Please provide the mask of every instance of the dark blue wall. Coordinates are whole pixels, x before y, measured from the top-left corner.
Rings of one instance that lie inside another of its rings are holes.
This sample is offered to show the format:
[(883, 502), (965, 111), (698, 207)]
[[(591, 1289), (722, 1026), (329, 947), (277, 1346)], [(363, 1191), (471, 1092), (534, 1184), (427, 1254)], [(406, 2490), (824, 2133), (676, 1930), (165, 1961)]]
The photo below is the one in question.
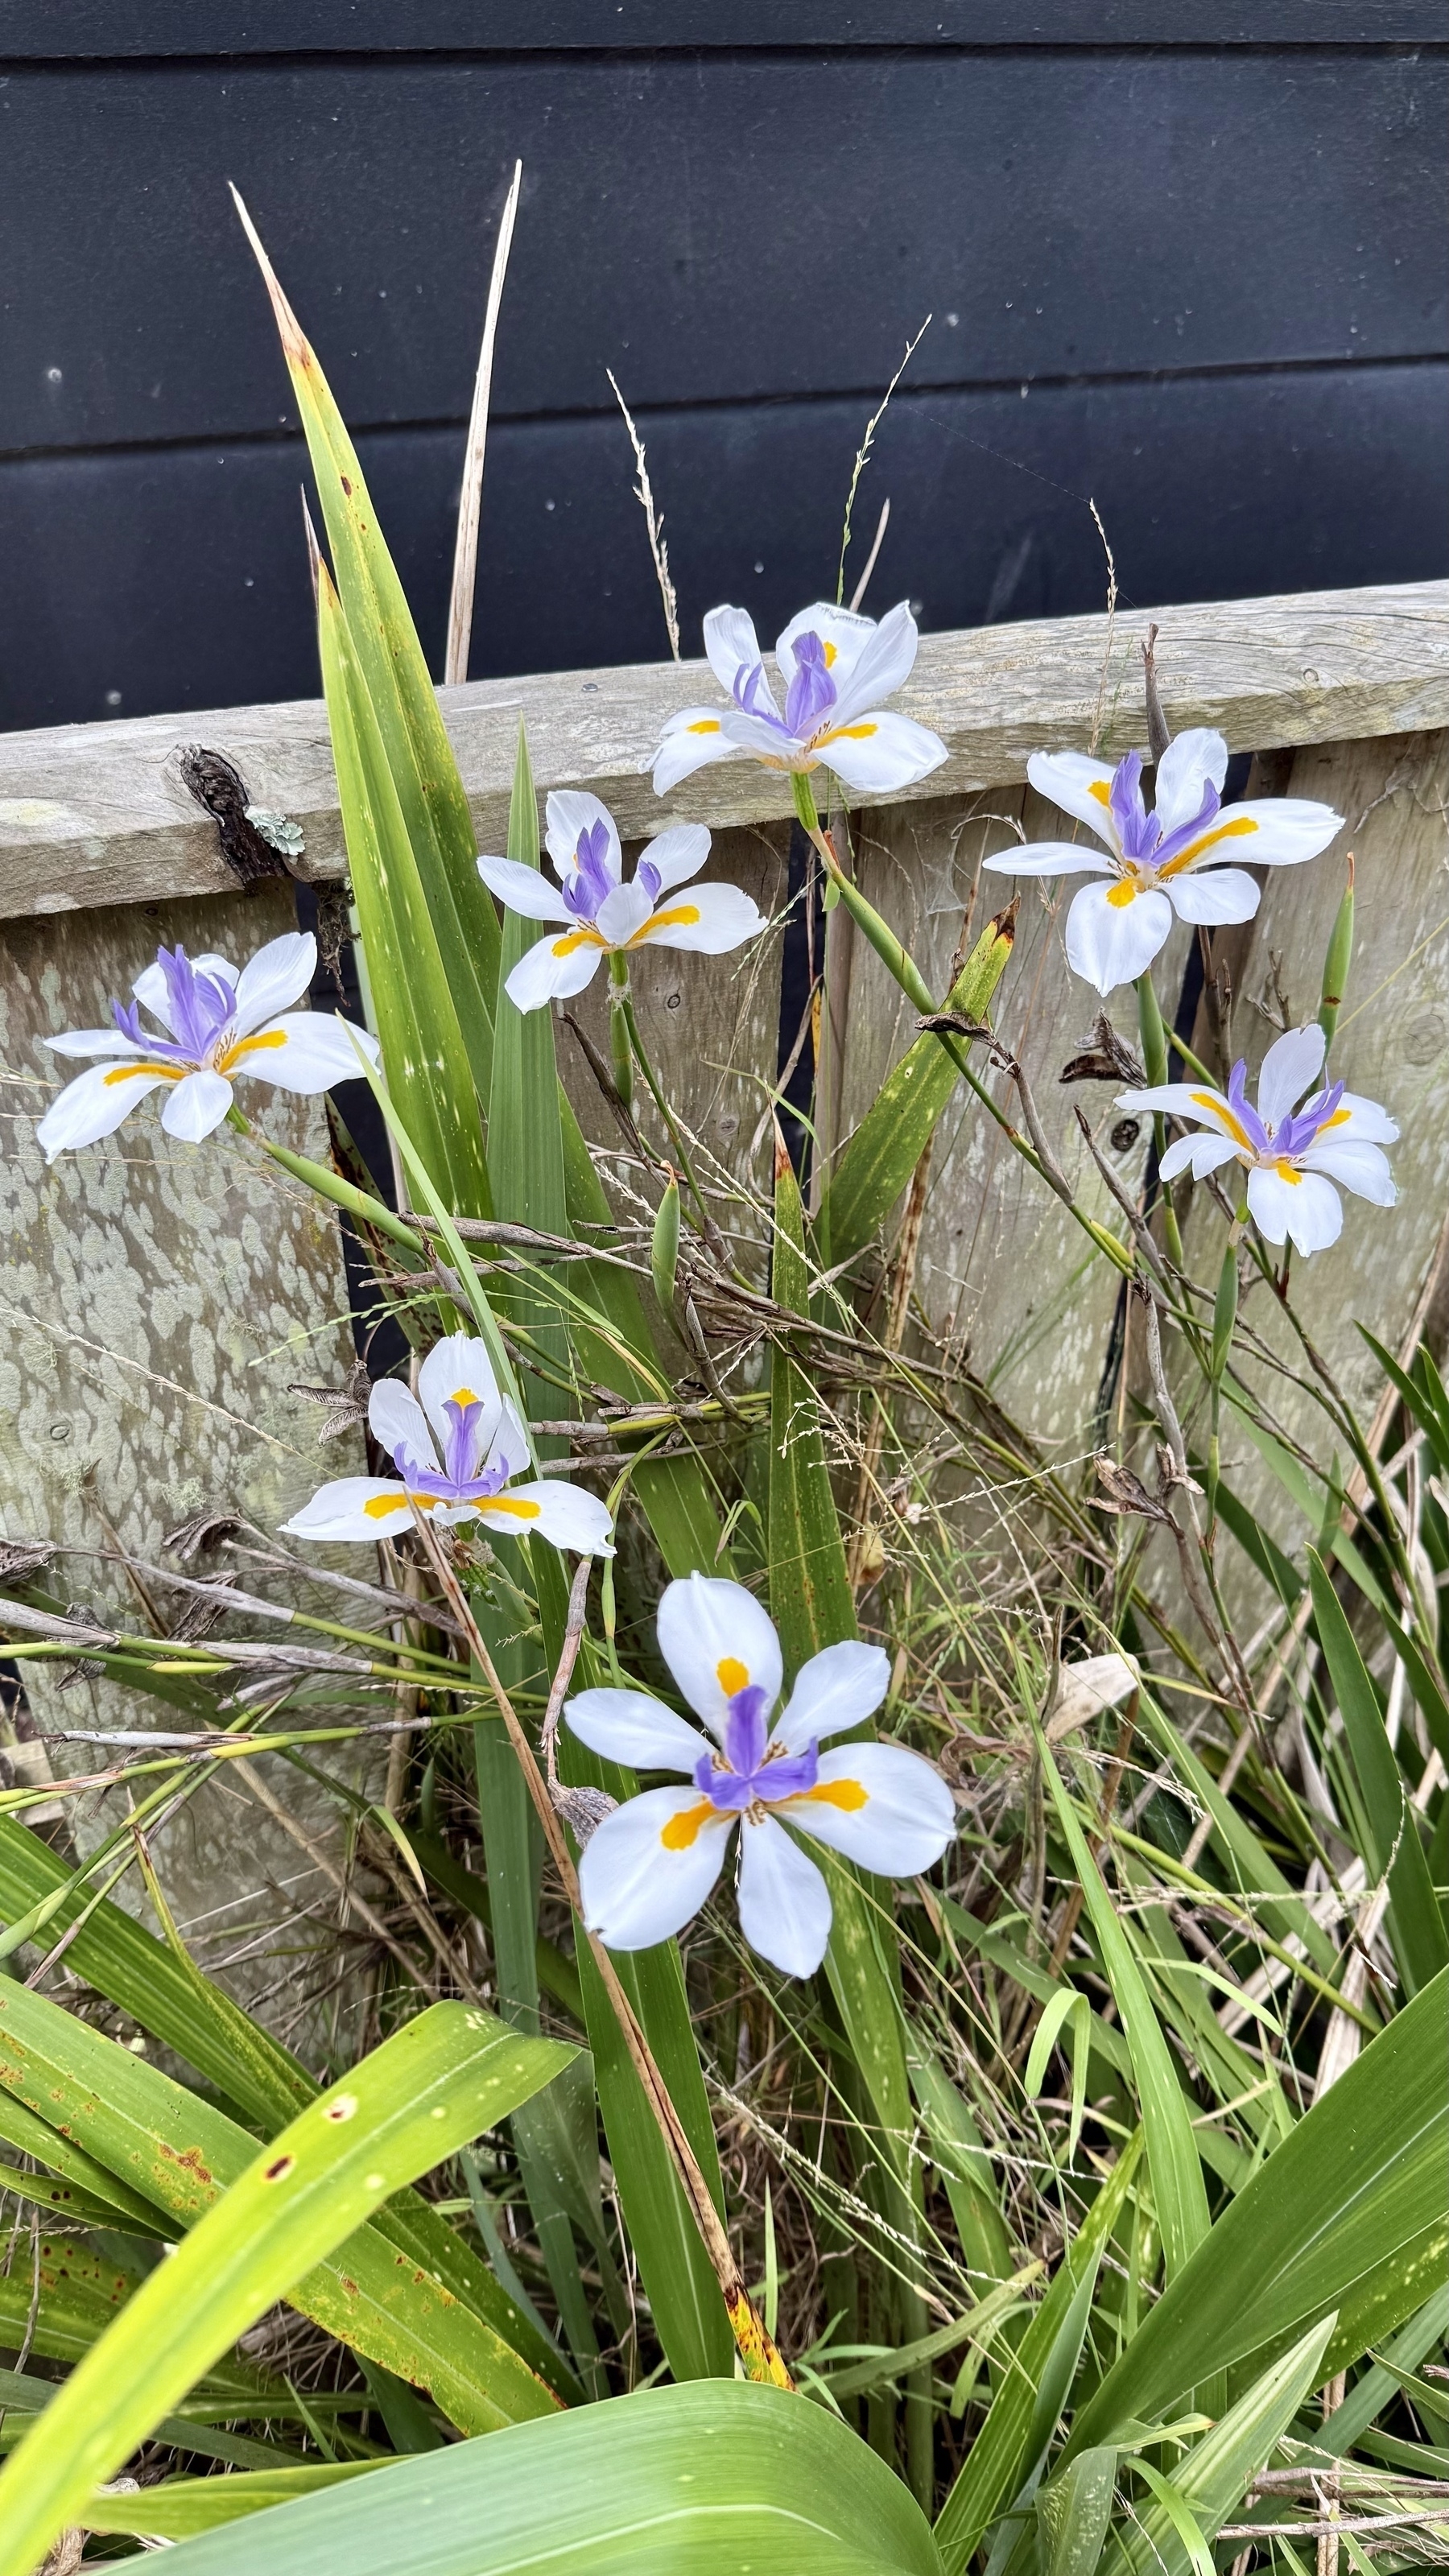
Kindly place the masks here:
[(1442, 0), (1161, 0), (880, 0), (869, 9), (757, 0), (126, 0), (0, 0), (0, 724), (15, 725), (314, 692), (316, 676), (298, 497), (305, 461), (264, 295), (224, 186), (240, 185), (352, 425), (430, 649), (440, 661), (462, 440), (497, 214), (516, 154), (526, 173), (498, 358), (483, 528), (474, 675), (660, 656), (666, 647), (625, 438), (603, 372), (612, 364), (641, 424), (679, 586), (688, 652), (714, 599), (743, 598), (767, 632), (834, 579), (843, 495), (863, 423), (922, 317), (935, 317), (881, 432), (858, 509), (858, 565), (886, 494), (893, 514), (871, 604), (909, 594), (933, 628), (1096, 607), (1105, 581), (1087, 496), (1101, 509), (1127, 604), (1409, 578), (1449, 571), (1445, 187), (1449, 19)]

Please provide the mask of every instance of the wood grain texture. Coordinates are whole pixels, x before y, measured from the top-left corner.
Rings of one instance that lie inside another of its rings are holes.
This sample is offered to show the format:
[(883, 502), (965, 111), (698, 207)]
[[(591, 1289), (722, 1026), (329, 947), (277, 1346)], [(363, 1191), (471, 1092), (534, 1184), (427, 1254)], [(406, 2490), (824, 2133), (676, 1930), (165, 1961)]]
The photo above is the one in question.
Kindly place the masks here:
[[(919, 1302), (952, 1356), (986, 1382), (1001, 1405), (1031, 1430), (1054, 1466), (1075, 1475), (1087, 1450), (1116, 1299), (1116, 1279), (1046, 1186), (1020, 1159), (964, 1085), (958, 1085), (937, 1131), (917, 1269)], [(974, 798), (975, 820), (944, 800), (869, 818), (858, 839), (865, 888), (943, 996), (965, 916), (968, 943), (1013, 894), (1012, 878), (980, 868), (984, 853), (1009, 848), (1018, 822), (1029, 838), (1046, 838), (1057, 828), (1053, 812), (1031, 790), (1014, 787)], [(1016, 942), (992, 1012), (993, 1025), (1023, 1064), (1049, 1141), (1089, 1213), (1119, 1231), (1121, 1221), (1074, 1128), (1072, 1102), (1080, 1099), (1125, 1187), (1138, 1187), (1148, 1145), (1145, 1129), (1126, 1152), (1111, 1152), (1106, 1137), (1119, 1116), (1102, 1085), (1063, 1090), (1056, 1077), (1091, 1027), (1098, 1000), (1067, 968), (1061, 931), (1074, 887), (1023, 880)], [(874, 954), (857, 939), (850, 957), (841, 1133), (863, 1116), (885, 1072), (916, 1036), (915, 1015)], [(975, 1067), (1009, 1117), (1020, 1126), (1019, 1102), (1004, 1073)], [(1180, 982), (1187, 934), (1178, 926), (1161, 963), (1164, 991)], [(1130, 993), (1116, 997), (1118, 1021), (1130, 1039), (1135, 1017)], [(892, 1243), (898, 1211), (881, 1231), (883, 1249)]]
[[(1316, 1016), (1323, 958), (1343, 887), (1346, 850), (1356, 856), (1355, 955), (1330, 1067), (1353, 1091), (1382, 1103), (1401, 1125), (1400, 1141), (1389, 1150), (1399, 1194), (1397, 1206), (1383, 1209), (1343, 1193), (1343, 1235), (1330, 1250), (1292, 1264), (1293, 1304), (1365, 1426), (1382, 1392), (1382, 1372), (1355, 1326), (1360, 1320), (1397, 1352), (1434, 1259), (1449, 1203), (1449, 733), (1307, 747), (1285, 766), (1283, 792), (1332, 803), (1347, 820), (1333, 851), (1306, 868), (1270, 872), (1240, 976), (1230, 1052), (1246, 1057), (1254, 1077), (1286, 1005), (1289, 1026)], [(1225, 1410), (1223, 1467), (1234, 1488), (1284, 1545), (1296, 1549), (1311, 1533), (1251, 1443)], [(1250, 1363), (1244, 1373), (1295, 1438), (1325, 1461), (1336, 1444), (1313, 1398)], [(1304, 1357), (1265, 1284), (1259, 1282), (1244, 1293), (1241, 1314), (1300, 1372)], [(1199, 1194), (1185, 1240), (1196, 1275), (1211, 1282), (1221, 1255), (1221, 1221)], [(1268, 1598), (1232, 1551), (1238, 1597)]]
[[(351, 1355), (339, 1239), (330, 1215), (227, 1129), (197, 1147), (168, 1141), (149, 1099), (111, 1139), (45, 1169), (32, 1124), (68, 1068), (39, 1050), (38, 1039), (67, 1027), (102, 1024), (111, 994), (124, 994), (162, 936), (240, 959), (296, 921), (289, 888), (167, 905), (163, 921), (135, 907), (17, 925), (5, 934), (0, 1005), (6, 1148), (0, 1167), (0, 1526), (8, 1537), (43, 1536), (79, 1551), (122, 1546), (163, 1564), (162, 1536), (198, 1508), (220, 1501), (272, 1530), (326, 1478), (363, 1467), (355, 1436), (317, 1449), (317, 1411), (287, 1392), (288, 1380), (341, 1382)], [(278, 1888), (307, 1902), (328, 1893), (303, 1856), (231, 1781), (203, 1789), (158, 1836), (158, 1856), (173, 1907), (207, 1955), (286, 1913)], [(42, 1728), (175, 1725), (175, 1711), (85, 1678), (62, 1690), (57, 1666), (27, 1666), (27, 1688)], [(327, 1152), (321, 1104), (251, 1083), (242, 1098), (255, 1122), (299, 1151)], [(59, 1559), (49, 1579), (64, 1596), (137, 1621), (141, 1605), (117, 1569), (82, 1553)], [(84, 1850), (121, 1821), (113, 1801), (67, 1800), (70, 1824)], [(337, 1810), (298, 1779), (287, 1787), (304, 1822), (327, 1839), (338, 1834)], [(55, 1752), (67, 1774), (105, 1767), (105, 1752), (75, 1745)], [(277, 1963), (254, 1959), (241, 1984), (254, 1993), (275, 1978)], [(156, 1594), (174, 1617), (183, 1596)]]
[[(943, 734), (949, 763), (898, 805), (1023, 781), (1031, 749), (1085, 745), (1100, 712), (1104, 750), (1117, 754), (1143, 733), (1137, 641), (1152, 614), (1162, 628), (1158, 658), (1170, 724), (1215, 724), (1235, 751), (1424, 731), (1449, 723), (1449, 581), (1163, 609), (1119, 619), (1110, 646), (1103, 617), (1032, 622), (924, 637), (914, 675), (895, 703)], [(0, 736), (0, 916), (49, 913), (219, 891), (227, 882), (212, 823), (196, 810), (175, 772), (176, 749), (193, 741), (224, 752), (258, 804), (290, 814), (305, 830), (309, 876), (340, 874), (343, 852), (324, 710), (317, 701)], [(518, 710), (524, 713), (539, 787), (588, 786), (614, 808), (625, 837), (642, 837), (668, 817), (700, 817), (718, 828), (769, 821), (791, 810), (785, 779), (748, 761), (716, 765), (659, 802), (646, 772), (666, 715), (684, 704), (720, 698), (705, 664), (663, 664), (472, 684), (440, 694), (483, 850), (502, 850)]]

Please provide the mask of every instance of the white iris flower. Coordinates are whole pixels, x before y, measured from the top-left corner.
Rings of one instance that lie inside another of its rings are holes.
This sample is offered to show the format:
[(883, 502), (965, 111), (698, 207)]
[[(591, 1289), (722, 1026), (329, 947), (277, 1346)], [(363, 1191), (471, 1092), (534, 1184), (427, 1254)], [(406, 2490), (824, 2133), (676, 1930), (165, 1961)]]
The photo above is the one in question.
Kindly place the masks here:
[(1028, 762), (1028, 778), (1038, 793), (1086, 825), (1105, 846), (1106, 856), (1077, 843), (1050, 842), (999, 851), (984, 863), (1001, 874), (1052, 878), (1088, 872), (1107, 881), (1080, 889), (1070, 906), (1065, 937), (1070, 967), (1104, 995), (1144, 974), (1167, 941), (1174, 918), (1209, 926), (1244, 922), (1257, 912), (1261, 889), (1241, 861), (1256, 866), (1297, 865), (1319, 854), (1340, 830), (1343, 818), (1322, 803), (1287, 798), (1220, 805), (1229, 752), (1221, 734), (1198, 728), (1174, 737), (1157, 767), (1155, 810), (1147, 811), (1141, 790), (1142, 757), (1135, 750), (1114, 767), (1076, 752), (1035, 753)]
[(485, 1343), (456, 1334), (435, 1345), (420, 1366), (417, 1397), (394, 1378), (373, 1383), (368, 1407), (369, 1428), (398, 1468), (397, 1480), (354, 1476), (329, 1483), (283, 1528), (287, 1534), (318, 1541), (359, 1541), (398, 1536), (413, 1525), (415, 1511), (437, 1526), (477, 1519), (491, 1536), (538, 1537), (558, 1548), (585, 1554), (613, 1555), (611, 1517), (600, 1499), (561, 1478), (516, 1484), (511, 1481), (529, 1464), (528, 1440), (515, 1409), (499, 1392)]
[(1195, 1123), (1201, 1132), (1173, 1141), (1162, 1158), (1161, 1177), (1168, 1182), (1189, 1168), (1197, 1179), (1234, 1159), (1247, 1170), (1246, 1204), (1262, 1236), (1276, 1245), (1290, 1238), (1303, 1256), (1328, 1247), (1341, 1233), (1343, 1215), (1336, 1185), (1378, 1205), (1393, 1206), (1397, 1194), (1383, 1146), (1397, 1140), (1400, 1128), (1380, 1105), (1347, 1092), (1340, 1081), (1320, 1090), (1294, 1110), (1322, 1071), (1326, 1044), (1323, 1031), (1315, 1022), (1286, 1033), (1267, 1050), (1259, 1076), (1257, 1110), (1246, 1100), (1246, 1063), (1234, 1065), (1226, 1096), (1205, 1085), (1173, 1084), (1119, 1094), (1118, 1105), (1126, 1110), (1158, 1110)]
[[(197, 1143), (215, 1131), (233, 1104), (233, 1076), (252, 1075), (289, 1091), (314, 1095), (361, 1074), (358, 1046), (375, 1065), (380, 1051), (373, 1036), (327, 1013), (288, 1009), (307, 991), (316, 967), (316, 941), (310, 934), (288, 933), (263, 947), (240, 971), (219, 954), (189, 960), (183, 948), (163, 950), (135, 981), (131, 1006), (112, 1003), (113, 1028), (70, 1032), (42, 1042), (60, 1056), (104, 1058), (65, 1087), (36, 1128), (47, 1161), (113, 1133), (137, 1103), (160, 1084), (168, 1086), (160, 1123), (171, 1137)], [(141, 1007), (161, 1023), (163, 1034), (142, 1026)]]
[(507, 858), (479, 857), (478, 870), (491, 891), (515, 914), (568, 927), (537, 942), (510, 972), (505, 989), (516, 1008), (525, 1012), (584, 989), (603, 958), (613, 951), (627, 956), (649, 945), (720, 955), (740, 945), (767, 926), (753, 899), (735, 886), (715, 885), (677, 893), (703, 866), (711, 847), (709, 830), (694, 824), (667, 828), (649, 843), (630, 880), (623, 881), (620, 838), (614, 819), (598, 798), (580, 791), (555, 791), (547, 800), (546, 844), (561, 884), (555, 886), (543, 872)]
[(703, 1905), (720, 1875), (732, 1831), (740, 1826), (738, 1901), (741, 1927), (752, 1947), (787, 1975), (808, 1976), (824, 1958), (833, 1910), (825, 1878), (792, 1837), (791, 1827), (883, 1875), (915, 1875), (938, 1860), (956, 1829), (952, 1792), (928, 1761), (899, 1745), (869, 1740), (821, 1753), (820, 1741), (871, 1717), (886, 1695), (890, 1666), (882, 1649), (853, 1641), (829, 1647), (802, 1666), (785, 1709), (770, 1723), (783, 1686), (779, 1636), (762, 1606), (739, 1584), (696, 1574), (669, 1584), (660, 1601), (657, 1631), (662, 1657), (705, 1733), (642, 1692), (613, 1688), (589, 1689), (565, 1704), (571, 1731), (596, 1752), (634, 1768), (686, 1773), (690, 1785), (648, 1789), (608, 1814), (582, 1850), (579, 1872), (586, 1925), (610, 1948), (645, 1949), (675, 1934)]
[(823, 764), (855, 791), (880, 794), (902, 789), (932, 773), (949, 755), (940, 737), (900, 713), (881, 712), (881, 702), (904, 683), (915, 662), (919, 633), (905, 601), (879, 622), (821, 602), (797, 614), (776, 641), (775, 660), (787, 694), (783, 716), (767, 678), (752, 619), (743, 609), (722, 605), (703, 620), (705, 649), (713, 674), (732, 701), (727, 709), (688, 707), (669, 719), (653, 767), (653, 786), (661, 796), (705, 763), (749, 757), (780, 771), (807, 773)]

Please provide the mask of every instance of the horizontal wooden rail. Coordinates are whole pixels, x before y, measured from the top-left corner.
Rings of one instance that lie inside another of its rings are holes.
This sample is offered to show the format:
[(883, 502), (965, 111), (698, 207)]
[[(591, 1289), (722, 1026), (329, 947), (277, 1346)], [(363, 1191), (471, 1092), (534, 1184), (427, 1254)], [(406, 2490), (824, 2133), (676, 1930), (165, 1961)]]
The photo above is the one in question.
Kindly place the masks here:
[[(1032, 748), (1101, 745), (1116, 754), (1144, 736), (1138, 640), (1155, 618), (1164, 699), (1172, 726), (1214, 724), (1234, 749), (1257, 750), (1434, 730), (1449, 724), (1449, 581), (1118, 613), (1113, 630), (1103, 616), (1029, 622), (924, 637), (914, 677), (894, 703), (941, 732), (950, 762), (913, 792), (930, 798), (1021, 781)], [(216, 827), (193, 803), (176, 770), (177, 749), (199, 743), (231, 759), (256, 805), (290, 815), (306, 834), (305, 875), (335, 878), (344, 862), (325, 714), (318, 700), (66, 727), (0, 737), (0, 916), (22, 916), (229, 890), (235, 883), (219, 854)], [(726, 826), (789, 814), (787, 781), (749, 762), (712, 767), (659, 803), (646, 772), (665, 717), (686, 702), (718, 702), (715, 682), (703, 663), (578, 671), (471, 685), (440, 693), (483, 849), (502, 849), (518, 715), (525, 716), (539, 785), (589, 787), (614, 808), (626, 837), (656, 829), (665, 812)]]

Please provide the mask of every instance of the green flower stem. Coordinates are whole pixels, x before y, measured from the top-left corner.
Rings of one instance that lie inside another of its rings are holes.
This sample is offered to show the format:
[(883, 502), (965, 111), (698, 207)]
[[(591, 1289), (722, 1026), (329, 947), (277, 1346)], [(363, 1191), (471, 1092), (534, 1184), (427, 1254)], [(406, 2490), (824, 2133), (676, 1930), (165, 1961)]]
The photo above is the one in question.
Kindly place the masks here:
[(621, 1008), (629, 1043), (669, 1138), (677, 1163), (692, 1196), (701, 1233), (718, 1261), (734, 1270), (721, 1234), (709, 1210), (678, 1120), (658, 1079), (641, 1039), (625, 966)]
[[(1150, 971), (1137, 978), (1136, 987), (1140, 1033), (1147, 1086), (1153, 1089), (1168, 1082), (1168, 1050), (1167, 1037)], [(1179, 1226), (1169, 1185), (1161, 1184), (1164, 1235), (1167, 1251), (1179, 1273), (1185, 1265)], [(1159, 1111), (1153, 1117), (1155, 1148), (1159, 1166), (1166, 1146), (1166, 1122)]]
[(625, 1108), (632, 1109), (634, 1092), (630, 1023), (631, 1016), (628, 959), (616, 949), (609, 953), (611, 1061), (615, 1087)]
[(227, 1113), (227, 1123), (259, 1147), (286, 1172), (353, 1216), (379, 1231), (428, 1263), (431, 1257), (426, 1241), (382, 1202), (325, 1167), (276, 1143), (255, 1128), (234, 1103)]
[[(830, 884), (906, 996), (923, 1015), (935, 1013), (938, 1003), (902, 943), (845, 873), (820, 822), (809, 778), (800, 772), (791, 773), (796, 813), (822, 860)], [(1022, 1159), (1054, 1188), (1054, 1182), (1037, 1150), (1015, 1126), (973, 1070), (968, 1057), (969, 1041), (944, 1031), (939, 1038), (966, 1083)], [(1063, 1202), (1095, 1246), (1125, 1275), (1132, 1275), (1136, 1267), (1135, 1253), (1068, 1196)]]

